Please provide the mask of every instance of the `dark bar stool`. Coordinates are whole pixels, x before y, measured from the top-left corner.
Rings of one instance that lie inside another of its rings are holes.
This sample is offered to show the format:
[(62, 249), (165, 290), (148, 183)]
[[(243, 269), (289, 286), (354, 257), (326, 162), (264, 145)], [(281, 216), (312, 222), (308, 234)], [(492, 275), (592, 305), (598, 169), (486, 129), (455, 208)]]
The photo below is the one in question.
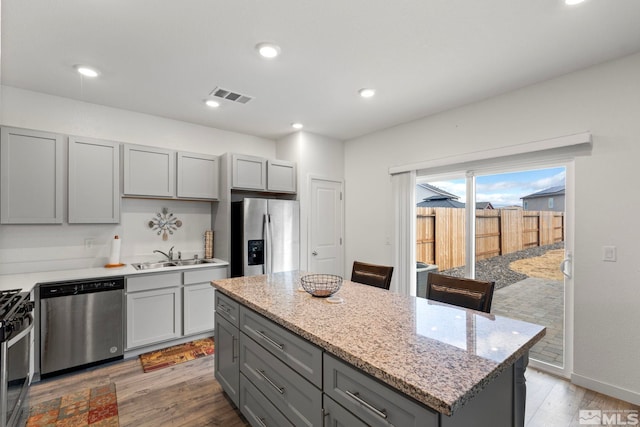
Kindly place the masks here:
[(464, 278), (453, 277), (434, 273), (429, 273), (427, 281), (427, 299), (433, 300), (488, 313), (490, 312), (493, 294), (495, 286), (495, 282), (491, 281), (482, 281)]
[(393, 266), (384, 266), (354, 261), (352, 270), (351, 281), (369, 285), (381, 288), (388, 290), (390, 286), (393, 270)]

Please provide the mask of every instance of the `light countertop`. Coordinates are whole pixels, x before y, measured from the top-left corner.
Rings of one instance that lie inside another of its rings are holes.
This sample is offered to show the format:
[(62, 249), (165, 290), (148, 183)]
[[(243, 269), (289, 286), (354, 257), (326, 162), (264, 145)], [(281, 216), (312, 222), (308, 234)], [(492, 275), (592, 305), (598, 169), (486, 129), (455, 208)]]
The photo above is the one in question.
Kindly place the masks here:
[(122, 267), (112, 268), (89, 268), (26, 273), (4, 275), (0, 275), (0, 291), (14, 289), (22, 289), (22, 291), (29, 292), (39, 283), (56, 282), (60, 281), (84, 279), (94, 279), (108, 277), (137, 275), (138, 274), (149, 274), (212, 267), (227, 266), (228, 262), (214, 258), (213, 261), (195, 265), (142, 270), (136, 270), (130, 263), (126, 264)]
[(212, 281), (218, 290), (329, 352), (441, 413), (450, 415), (528, 351), (545, 333), (545, 327), (503, 317), (460, 308), (415, 297), (405, 296), (382, 289), (346, 281), (335, 295), (344, 301), (335, 305), (322, 298), (315, 298), (300, 289), (300, 271), (268, 275), (245, 277)]

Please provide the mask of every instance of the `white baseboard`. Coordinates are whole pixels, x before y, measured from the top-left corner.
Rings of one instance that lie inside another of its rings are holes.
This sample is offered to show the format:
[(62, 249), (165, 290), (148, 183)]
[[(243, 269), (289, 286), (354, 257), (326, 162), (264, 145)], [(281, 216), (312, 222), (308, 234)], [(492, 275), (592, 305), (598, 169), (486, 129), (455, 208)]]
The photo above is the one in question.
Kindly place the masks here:
[(586, 377), (573, 373), (571, 376), (571, 382), (579, 386), (604, 394), (636, 405), (640, 405), (640, 393), (622, 388)]

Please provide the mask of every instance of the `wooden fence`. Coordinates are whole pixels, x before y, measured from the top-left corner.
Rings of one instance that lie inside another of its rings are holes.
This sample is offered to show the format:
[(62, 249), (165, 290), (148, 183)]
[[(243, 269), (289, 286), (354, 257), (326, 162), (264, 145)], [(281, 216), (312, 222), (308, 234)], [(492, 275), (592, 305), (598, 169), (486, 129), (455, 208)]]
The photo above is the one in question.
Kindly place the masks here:
[[(507, 254), (536, 246), (543, 246), (564, 240), (564, 212), (511, 210), (505, 209), (485, 210), (477, 209), (476, 214), (476, 260)], [(416, 257), (418, 261), (430, 264), (437, 264), (440, 271), (465, 265), (465, 209), (449, 208), (417, 208), (416, 222)]]

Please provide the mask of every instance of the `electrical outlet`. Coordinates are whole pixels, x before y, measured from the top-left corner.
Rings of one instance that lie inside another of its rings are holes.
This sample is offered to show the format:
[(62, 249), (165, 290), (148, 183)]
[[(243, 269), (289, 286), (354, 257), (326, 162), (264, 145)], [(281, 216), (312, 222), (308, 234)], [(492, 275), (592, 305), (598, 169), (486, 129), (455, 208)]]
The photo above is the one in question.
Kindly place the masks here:
[(610, 262), (616, 262), (617, 260), (617, 254), (616, 247), (614, 246), (603, 246), (602, 251), (603, 249), (603, 258), (602, 256), (603, 261)]
[(93, 248), (95, 242), (95, 238), (91, 237), (89, 237), (84, 239), (84, 245), (85, 249), (89, 249)]

